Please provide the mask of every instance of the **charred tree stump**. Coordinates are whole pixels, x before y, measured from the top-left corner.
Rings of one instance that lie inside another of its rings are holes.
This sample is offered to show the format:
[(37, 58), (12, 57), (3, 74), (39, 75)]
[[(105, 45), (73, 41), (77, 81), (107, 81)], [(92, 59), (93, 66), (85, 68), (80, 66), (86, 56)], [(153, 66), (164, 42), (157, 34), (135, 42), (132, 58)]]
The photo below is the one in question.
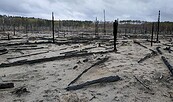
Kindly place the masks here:
[(8, 32), (7, 38), (8, 36), (8, 40), (10, 40), (10, 34)]
[(170, 71), (173, 76), (173, 68), (170, 64), (163, 55), (162, 57), (161, 57), (164, 63)]
[(54, 34), (54, 13), (52, 11), (52, 35), (53, 33), (52, 37), (53, 35), (52, 41), (53, 39), (53, 43), (55, 43)]
[(90, 81), (88, 81), (84, 83), (77, 85), (71, 86), (67, 86), (69, 87), (65, 88), (67, 91), (74, 90), (82, 89), (83, 88), (90, 85), (100, 83), (106, 83), (118, 81), (121, 79), (119, 76), (108, 76), (110, 77), (105, 77), (98, 79)]
[(151, 46), (153, 46), (153, 39), (154, 27), (154, 23), (152, 23), (152, 31), (151, 42)]
[(15, 37), (15, 23), (13, 26), (13, 33)]
[(115, 22), (113, 24), (113, 29), (114, 41), (114, 51), (117, 51), (116, 44), (117, 40), (117, 36), (118, 26), (118, 21), (116, 19)]
[(0, 89), (13, 88), (14, 87), (14, 83), (0, 83)]
[(126, 28), (125, 31), (125, 35), (126, 37), (127, 30)]
[[(28, 21), (26, 17), (25, 22), (25, 31), (24, 31), (27, 35), (28, 31)], [(27, 36), (28, 38), (28, 35)]]
[(160, 28), (160, 9), (159, 11), (158, 20), (157, 33), (157, 37), (156, 41), (159, 42), (159, 38)]
[(3, 21), (5, 21), (3, 16), (2, 28), (3, 33), (5, 30), (5, 22)]
[(103, 31), (105, 36), (106, 34), (106, 27), (105, 14), (105, 10), (103, 11), (104, 15), (104, 30)]
[[(97, 18), (96, 16), (95, 28), (95, 38), (97, 38), (98, 32), (98, 23)], [(83, 32), (82, 34), (82, 39), (83, 37)]]

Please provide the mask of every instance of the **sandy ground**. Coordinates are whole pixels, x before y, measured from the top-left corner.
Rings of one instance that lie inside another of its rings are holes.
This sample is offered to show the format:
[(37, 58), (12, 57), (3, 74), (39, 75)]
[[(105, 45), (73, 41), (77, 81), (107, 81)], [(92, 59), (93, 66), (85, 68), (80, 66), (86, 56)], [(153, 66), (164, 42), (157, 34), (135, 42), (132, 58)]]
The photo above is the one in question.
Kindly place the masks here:
[[(161, 59), (161, 55), (150, 58), (139, 64), (136, 62), (147, 54), (152, 52), (151, 51), (133, 43), (133, 40), (119, 40), (118, 42), (126, 41), (127, 42), (118, 47), (118, 52), (114, 53), (110, 53), (101, 55), (93, 55), (82, 57), (75, 57), (62, 60), (57, 60), (53, 61), (29, 65), (23, 65), (11, 67), (4, 68), (0, 68), (0, 81), (14, 82), (15, 86), (14, 88), (0, 90), (0, 102), (173, 102), (173, 80), (169, 71)], [(57, 56), (62, 55), (59, 53), (74, 50), (78, 50), (99, 45), (95, 44), (81, 44), (63, 45), (46, 44), (42, 45), (37, 45), (41, 47), (46, 47), (45, 49), (31, 50), (26, 50), (21, 52), (11, 51), (7, 54), (3, 55), (0, 55), (0, 63), (14, 62), (19, 60), (28, 59), (26, 60), (48, 57)], [(105, 56), (110, 56), (109, 60), (102, 64), (94, 67), (82, 76), (75, 84), (79, 84), (88, 81), (108, 76), (113, 76), (118, 75), (123, 79), (116, 82), (100, 84), (93, 85), (74, 91), (67, 91), (63, 89), (85, 69), (92, 65), (93, 63), (97, 62), (97, 59)], [(161, 46), (161, 50), (171, 65), (173, 65), (173, 54), (163, 50), (164, 46), (163, 44), (168, 42), (163, 40), (157, 44), (155, 43), (153, 47), (151, 47), (149, 42), (139, 40), (142, 44), (150, 48), (155, 50), (156, 46)], [(26, 57), (7, 60), (7, 58), (28, 54), (39, 52), (43, 51), (49, 51), (48, 53), (31, 56)], [(19, 96), (11, 92), (18, 88), (23, 86), (25, 86), (29, 92), (23, 94)], [(134, 77), (134, 75), (139, 79), (145, 83), (152, 90), (149, 90), (142, 86)], [(98, 51), (105, 51), (105, 47), (97, 47), (89, 50), (89, 52)], [(88, 59), (87, 63), (82, 61)], [(75, 65), (78, 68), (74, 68)]]

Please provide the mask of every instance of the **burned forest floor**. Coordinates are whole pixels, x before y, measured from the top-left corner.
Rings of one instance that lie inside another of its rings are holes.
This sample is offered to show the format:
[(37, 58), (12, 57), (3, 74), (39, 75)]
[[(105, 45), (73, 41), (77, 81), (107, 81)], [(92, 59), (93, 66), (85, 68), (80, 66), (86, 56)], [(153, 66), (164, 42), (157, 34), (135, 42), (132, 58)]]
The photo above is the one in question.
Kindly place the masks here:
[[(20, 38), (16, 34), (16, 38), (8, 40), (2, 37), (0, 44), (0, 83), (14, 83), (14, 88), (0, 89), (0, 102), (173, 102), (173, 78), (171, 72), (164, 63), (161, 57), (164, 56), (171, 66), (173, 63), (173, 52), (171, 49), (173, 43), (165, 39), (159, 41), (161, 43), (154, 43), (151, 48), (150, 42), (143, 39), (128, 39), (118, 38), (117, 43), (117, 52), (113, 51), (113, 41), (111, 40), (107, 41), (83, 40), (73, 43), (73, 40), (67, 43), (65, 38), (56, 38), (56, 42), (63, 41), (55, 44), (42, 42), (46, 40), (40, 37), (39, 41), (30, 35)], [(121, 79), (115, 82), (99, 83), (87, 86), (77, 90), (73, 90), (69, 91), (65, 89), (71, 81), (75, 79), (82, 72), (91, 66), (93, 67), (88, 70), (75, 82), (71, 85), (76, 85), (97, 79), (105, 77), (118, 75)], [(104, 58), (108, 58), (107, 60), (96, 65), (92, 66), (94, 64), (103, 59)], [(156, 47), (160, 47), (161, 54), (157, 51)], [(148, 55), (152, 56), (140, 61), (143, 58)], [(164, 50), (170, 46), (170, 50)], [(158, 53), (152, 55), (153, 51)], [(50, 38), (46, 41), (50, 41), (51, 37)]]

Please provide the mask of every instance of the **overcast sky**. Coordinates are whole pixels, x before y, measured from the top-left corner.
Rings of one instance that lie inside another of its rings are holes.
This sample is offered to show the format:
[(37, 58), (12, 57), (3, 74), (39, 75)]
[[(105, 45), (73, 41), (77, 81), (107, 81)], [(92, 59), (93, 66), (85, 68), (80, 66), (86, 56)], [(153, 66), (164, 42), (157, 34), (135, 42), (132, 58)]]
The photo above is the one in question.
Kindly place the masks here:
[(14, 16), (12, 15), (24, 16), (35, 17), (40, 18), (51, 19), (51, 14), (52, 10), (55, 13), (55, 17), (58, 21), (58, 19), (65, 20), (63, 19), (84, 20), (94, 20), (97, 16), (99, 20), (103, 20), (103, 11), (105, 8), (106, 14), (106, 20), (112, 21), (118, 18), (121, 20), (127, 19), (138, 20), (157, 21), (158, 13), (159, 10), (161, 10), (161, 21), (173, 21), (173, 0), (0, 0), (0, 14), (2, 15), (6, 14), (7, 15)]

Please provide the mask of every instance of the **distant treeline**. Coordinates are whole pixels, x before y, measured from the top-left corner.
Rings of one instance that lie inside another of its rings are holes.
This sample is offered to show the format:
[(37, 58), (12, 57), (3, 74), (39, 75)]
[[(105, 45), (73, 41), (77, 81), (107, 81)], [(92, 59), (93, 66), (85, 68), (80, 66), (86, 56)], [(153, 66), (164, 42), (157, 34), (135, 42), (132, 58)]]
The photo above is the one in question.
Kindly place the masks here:
[[(11, 30), (14, 26), (19, 29), (22, 29), (27, 28), (29, 30), (35, 30), (41, 28), (47, 29), (47, 30), (51, 29), (51, 26), (52, 20), (43, 19), (31, 17), (26, 17), (16, 16), (12, 16), (0, 15), (0, 30)], [(53, 21), (55, 22), (55, 28), (68, 27), (83, 27), (83, 26), (87, 27), (92, 25), (94, 23), (91, 21), (85, 21), (69, 20), (57, 20)]]
[[(52, 21), (50, 20), (31, 17), (12, 16), (0, 15), (0, 31), (7, 31), (11, 30), (12, 31), (15, 27), (16, 31), (51, 31), (51, 25)], [(152, 22), (143, 21), (137, 20), (122, 20), (120, 21), (119, 22), (119, 32), (124, 33), (149, 33), (151, 30)], [(76, 29), (81, 30), (89, 30), (94, 31), (96, 21), (88, 21), (70, 20), (55, 20), (55, 31), (62, 30), (72, 30)], [(173, 30), (173, 22), (166, 21), (160, 23), (160, 31), (164, 33), (167, 33), (172, 34)], [(107, 21), (106, 24), (106, 30), (110, 32), (111, 34), (112, 30), (112, 27), (113, 21)], [(102, 33), (103, 29), (103, 21), (99, 21), (98, 24), (98, 28)], [(157, 22), (155, 22), (155, 31), (157, 31)]]

